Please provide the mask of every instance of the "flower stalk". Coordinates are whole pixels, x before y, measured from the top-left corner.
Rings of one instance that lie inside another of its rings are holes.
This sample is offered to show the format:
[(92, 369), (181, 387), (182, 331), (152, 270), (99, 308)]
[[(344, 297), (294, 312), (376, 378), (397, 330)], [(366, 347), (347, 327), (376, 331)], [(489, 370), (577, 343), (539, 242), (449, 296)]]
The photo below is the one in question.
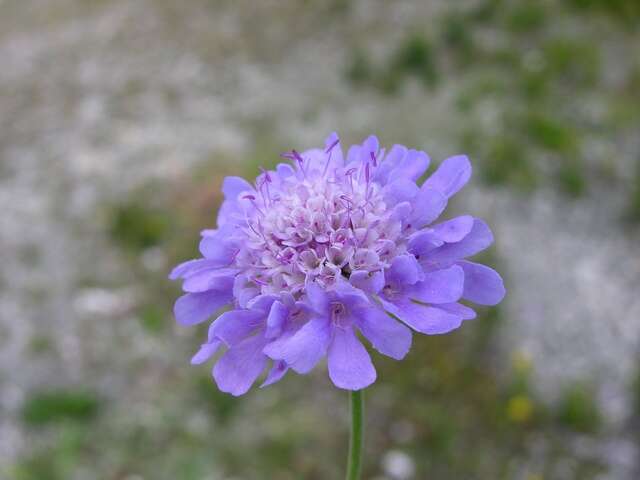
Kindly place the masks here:
[(363, 452), (364, 418), (364, 394), (363, 390), (358, 390), (350, 392), (351, 427), (350, 434), (349, 453), (346, 480), (359, 480), (361, 472)]

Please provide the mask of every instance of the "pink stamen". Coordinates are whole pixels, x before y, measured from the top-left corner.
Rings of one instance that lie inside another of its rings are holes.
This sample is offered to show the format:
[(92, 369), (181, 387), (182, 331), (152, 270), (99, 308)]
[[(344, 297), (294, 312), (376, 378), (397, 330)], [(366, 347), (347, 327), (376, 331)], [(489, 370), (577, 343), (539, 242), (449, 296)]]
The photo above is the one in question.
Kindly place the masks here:
[(304, 160), (302, 156), (294, 149), (292, 149), (292, 154), (294, 158), (297, 162), (300, 170), (302, 173), (305, 178), (306, 176), (306, 172), (304, 168)]
[(335, 146), (340, 142), (339, 138), (338, 137), (325, 151), (325, 153), (330, 153)]
[(263, 216), (265, 215), (263, 211), (258, 207), (255, 196), (250, 194), (246, 194), (241, 198), (246, 199), (250, 200), (250, 201), (256, 210)]
[(270, 176), (269, 172), (262, 167), (259, 167), (260, 171), (264, 174), (265, 179), (268, 183), (272, 183), (272, 180)]
[(339, 197), (340, 198), (344, 201), (348, 203), (347, 204), (351, 205), (354, 202), (346, 195), (344, 194)]
[(304, 161), (304, 160), (300, 154), (294, 149), (293, 148), (292, 153), (293, 157), (298, 161), (300, 165), (303, 165)]
[(351, 191), (353, 192), (353, 179), (352, 175), (358, 170), (355, 168), (351, 168), (345, 172), (345, 177), (346, 175), (349, 179)]
[[(271, 204), (273, 203), (270, 192), (269, 185), (272, 181), (268, 171), (261, 167), (258, 168), (263, 172), (263, 180), (260, 186), (260, 192), (262, 196), (264, 204), (267, 204), (267, 198), (269, 201), (268, 203)], [(262, 187), (266, 190), (266, 200), (262, 191)]]
[(259, 232), (254, 228), (252, 224), (246, 216), (245, 220), (247, 224), (247, 225), (250, 229), (256, 236), (260, 236)]
[(370, 186), (370, 165), (368, 162), (365, 167), (365, 179), (366, 183), (365, 194), (365, 199), (368, 201), (370, 197), (370, 191), (371, 193)]
[(329, 166), (331, 162), (331, 151), (326, 152), (328, 153), (327, 159), (323, 172), (322, 176), (325, 177), (328, 170)]

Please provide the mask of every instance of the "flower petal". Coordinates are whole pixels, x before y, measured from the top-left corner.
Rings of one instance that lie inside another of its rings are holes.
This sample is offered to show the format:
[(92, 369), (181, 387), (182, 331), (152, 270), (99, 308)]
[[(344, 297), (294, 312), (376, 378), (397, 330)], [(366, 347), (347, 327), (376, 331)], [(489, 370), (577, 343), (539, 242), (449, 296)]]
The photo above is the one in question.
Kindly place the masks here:
[(402, 202), (397, 204), (396, 204), (390, 212), (389, 215), (390, 220), (398, 220), (407, 223), (413, 208), (411, 202)]
[(430, 162), (428, 155), (423, 151), (411, 149), (393, 169), (389, 175), (389, 181), (393, 181), (400, 178), (405, 178), (415, 181), (424, 174), (428, 167)]
[(266, 317), (271, 309), (274, 302), (278, 300), (279, 296), (272, 294), (261, 294), (263, 295), (258, 295), (250, 300), (247, 304), (247, 308), (263, 312), (264, 316)]
[(382, 165), (387, 165), (392, 168), (398, 167), (403, 160), (407, 154), (408, 150), (405, 146), (398, 144), (394, 144), (391, 148)]
[(401, 255), (393, 259), (391, 266), (385, 271), (385, 282), (394, 285), (412, 285), (421, 280), (423, 276), (423, 272), (421, 267), (413, 255)]
[(260, 388), (266, 387), (275, 383), (282, 379), (288, 370), (289, 368), (285, 361), (277, 361), (272, 363), (273, 365), (264, 381), (260, 386)]
[(376, 378), (376, 372), (369, 355), (364, 347), (357, 338), (352, 328), (335, 328), (333, 338), (328, 350), (328, 365), (329, 375), (332, 381), (337, 387), (350, 390), (359, 390), (372, 384)]
[(235, 345), (250, 335), (253, 331), (264, 323), (265, 316), (263, 312), (252, 310), (231, 310), (219, 316), (212, 324), (210, 328), (210, 336), (221, 340), (229, 346)]
[(216, 234), (203, 236), (199, 245), (199, 249), (202, 255), (208, 260), (220, 266), (225, 266), (230, 264), (233, 260), (238, 250), (238, 248), (235, 242), (229, 241), (224, 233), (217, 231)]
[(418, 332), (430, 335), (447, 333), (459, 327), (462, 322), (462, 318), (456, 315), (442, 309), (413, 302), (407, 298), (402, 299), (397, 299), (392, 303), (383, 299), (382, 302), (385, 309), (397, 317), (412, 328)]
[(260, 294), (259, 289), (247, 279), (247, 276), (243, 274), (239, 274), (234, 278), (233, 295), (241, 308), (246, 308), (249, 303), (257, 296)]
[(334, 285), (332, 293), (335, 292), (335, 297), (331, 300), (337, 299), (345, 305), (351, 308), (356, 308), (369, 305), (370, 299), (361, 289), (357, 288), (343, 279), (339, 278)]
[(416, 184), (411, 180), (401, 178), (387, 184), (384, 188), (384, 197), (386, 201), (392, 205), (399, 203), (413, 200), (420, 190)]
[(202, 292), (209, 290), (219, 290), (230, 291), (233, 289), (234, 279), (238, 271), (237, 269), (222, 268), (224, 269), (213, 269), (201, 270), (186, 277), (182, 287), (184, 291), (193, 293)]
[(359, 145), (352, 145), (348, 148), (346, 162), (346, 167), (353, 168), (357, 167), (360, 161), (360, 154), (362, 147)]
[(359, 153), (359, 160), (364, 164), (371, 161), (371, 154), (377, 155), (379, 148), (379, 140), (375, 135), (371, 135), (365, 139), (362, 144)]
[(382, 185), (388, 183), (391, 174), (402, 161), (406, 155), (408, 150), (405, 146), (396, 144), (392, 146), (389, 152), (384, 159), (375, 170), (373, 178), (377, 182)]
[(471, 256), (487, 248), (493, 241), (493, 235), (491, 231), (484, 221), (474, 218), (473, 226), (470, 232), (461, 240), (455, 243), (448, 243), (429, 252), (428, 257), (425, 261), (424, 265), (432, 265), (445, 264), (456, 261), (463, 258)]
[(377, 293), (384, 287), (385, 277), (383, 271), (371, 272), (363, 270), (355, 270), (350, 274), (349, 281), (353, 286), (363, 291), (370, 293)]
[(306, 292), (307, 302), (304, 303), (313, 311), (322, 316), (328, 312), (329, 308), (329, 300), (326, 291), (321, 286), (314, 282), (309, 282), (306, 286)]
[(274, 301), (269, 312), (267, 319), (265, 334), (265, 338), (273, 339), (279, 336), (282, 332), (284, 325), (289, 314), (289, 310), (281, 301)]
[(430, 187), (436, 189), (449, 198), (459, 191), (468, 181), (471, 175), (472, 171), (471, 165), (467, 157), (463, 155), (459, 155), (448, 158), (442, 162), (438, 169), (424, 182), (423, 187)]
[(254, 188), (244, 179), (240, 177), (234, 176), (229, 176), (224, 178), (222, 188), (223, 193), (226, 200), (235, 201), (242, 192), (247, 191), (254, 191)]
[(192, 275), (204, 270), (207, 270), (219, 267), (218, 263), (205, 259), (194, 259), (182, 263), (175, 267), (171, 272), (169, 276), (169, 280), (174, 280)]
[(175, 302), (174, 309), (174, 314), (178, 323), (184, 326), (194, 325), (202, 322), (206, 320), (219, 309), (229, 303), (232, 298), (231, 292), (225, 291), (209, 291), (200, 293), (188, 293), (182, 296)]
[(466, 261), (460, 261), (458, 264), (463, 268), (465, 277), (463, 297), (468, 300), (481, 305), (495, 305), (501, 302), (506, 293), (503, 281), (499, 274), (494, 270), (487, 266), (472, 262)]
[(236, 396), (246, 393), (264, 369), (267, 362), (267, 357), (261, 352), (265, 342), (259, 335), (245, 339), (240, 343), (230, 348), (218, 361), (213, 369), (213, 376), (220, 390)]
[(325, 355), (330, 339), (330, 334), (329, 323), (324, 319), (316, 318), (309, 321), (292, 336), (283, 342), (274, 342), (265, 346), (264, 353), (274, 360), (284, 360), (292, 369), (298, 373), (305, 374), (312, 370), (321, 358)]
[(307, 175), (312, 174), (314, 177), (320, 174), (323, 170), (326, 163), (327, 156), (322, 149), (315, 148), (307, 150), (300, 153), (300, 155), (304, 160), (304, 168)]
[(414, 233), (409, 239), (407, 247), (408, 251), (414, 255), (419, 260), (423, 257), (437, 248), (443, 246), (443, 241), (438, 237), (435, 234), (432, 230), (428, 229)]
[(444, 310), (454, 315), (460, 316), (464, 320), (470, 320), (476, 318), (476, 313), (473, 309), (459, 303), (456, 302), (452, 303), (437, 304), (437, 308)]
[(474, 218), (468, 214), (463, 216), (460, 216), (433, 226), (433, 230), (436, 236), (446, 243), (453, 243), (461, 241), (472, 229), (474, 222)]
[(228, 200), (224, 200), (221, 205), (218, 212), (217, 219), (217, 224), (219, 227), (223, 227), (236, 224), (242, 220), (244, 216), (243, 211), (241, 207), (237, 201)]
[(372, 307), (365, 309), (359, 309), (353, 312), (357, 320), (357, 325), (362, 333), (371, 343), (375, 349), (381, 353), (400, 361), (408, 352), (410, 348), (412, 339), (411, 331), (405, 326), (392, 318), (385, 312), (377, 307)]
[(455, 265), (450, 268), (432, 271), (424, 274), (424, 280), (415, 284), (405, 290), (406, 294), (411, 298), (422, 302), (439, 304), (440, 303), (448, 303), (457, 301), (462, 295), (465, 281), (465, 275), (462, 269)]
[(413, 200), (415, 206), (415, 210), (411, 220), (414, 227), (420, 228), (431, 223), (437, 219), (445, 209), (447, 205), (447, 198), (439, 191), (432, 188), (426, 188), (422, 187)]
[(195, 355), (191, 358), (191, 364), (194, 365), (202, 364), (211, 358), (217, 351), (221, 344), (220, 340), (213, 340), (212, 342), (203, 344)]
[(281, 163), (276, 166), (276, 171), (281, 181), (282, 181), (294, 175), (296, 173), (295, 172), (293, 168), (290, 164)]

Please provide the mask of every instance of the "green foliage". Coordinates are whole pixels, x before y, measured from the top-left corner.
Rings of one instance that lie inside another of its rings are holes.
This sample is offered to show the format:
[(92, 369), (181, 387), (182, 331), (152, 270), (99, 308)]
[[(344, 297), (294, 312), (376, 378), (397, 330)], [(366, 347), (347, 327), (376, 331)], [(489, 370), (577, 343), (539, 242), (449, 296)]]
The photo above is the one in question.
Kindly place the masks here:
[[(476, 78), (467, 82), (456, 98), (456, 106), (476, 122), (460, 129), (462, 142), (470, 153), (482, 160), (482, 176), (491, 185), (509, 185), (524, 191), (534, 188), (542, 180), (551, 181), (566, 194), (577, 198), (588, 190), (588, 178), (580, 155), (582, 124), (575, 111), (581, 95), (588, 95), (599, 85), (601, 66), (599, 45), (582, 34), (558, 36), (552, 28), (546, 28), (558, 18), (568, 22), (565, 9), (555, 8), (551, 16), (550, 3), (525, 0), (510, 2), (487, 0), (461, 14), (457, 8), (445, 15), (443, 45), (448, 47), (471, 42), (473, 50), (473, 66)], [(638, 108), (629, 107), (636, 88), (628, 88), (627, 101), (611, 103), (611, 114), (620, 124), (633, 125)], [(484, 100), (498, 111), (505, 129), (497, 134), (494, 126), (485, 126), (476, 115)], [(473, 31), (479, 39), (489, 30), (500, 33), (500, 42), (483, 44), (466, 38)], [(498, 79), (487, 84), (486, 78)]]
[(566, 159), (560, 166), (557, 175), (557, 180), (562, 191), (571, 196), (578, 197), (584, 194), (587, 188), (586, 181), (584, 174), (584, 169), (576, 159)]
[(632, 223), (640, 223), (640, 161), (637, 166), (627, 204), (626, 213), (626, 218)]
[(142, 250), (160, 244), (168, 233), (170, 227), (168, 219), (165, 213), (147, 206), (143, 204), (141, 199), (134, 199), (130, 202), (124, 203), (116, 206), (111, 214), (110, 230), (114, 239), (126, 247), (135, 250)]
[(488, 141), (488, 151), (483, 162), (483, 167), (481, 173), (485, 181), (490, 184), (497, 185), (511, 184), (523, 191), (528, 191), (534, 188), (537, 182), (537, 175), (535, 170), (528, 157), (527, 150), (522, 143), (509, 136), (498, 136)]
[(568, 387), (563, 393), (557, 407), (557, 418), (559, 423), (573, 430), (583, 433), (594, 433), (598, 431), (602, 424), (602, 415), (597, 404), (593, 389), (582, 383), (577, 383)]
[(345, 70), (346, 79), (355, 86), (362, 86), (371, 83), (374, 76), (373, 67), (369, 58), (365, 51), (361, 49), (355, 49), (352, 53), (347, 67)]
[(451, 49), (457, 57), (458, 63), (462, 66), (469, 66), (473, 61), (476, 55), (476, 51), (473, 40), (471, 27), (463, 15), (455, 13), (444, 16), (442, 31), (442, 39), (445, 45)]
[(582, 41), (562, 37), (560, 38), (554, 38), (545, 42), (542, 49), (545, 65), (545, 70), (547, 74), (558, 78), (565, 82), (570, 82), (577, 86), (595, 86), (600, 77), (600, 55), (597, 44), (593, 43), (586, 43)]
[(578, 139), (577, 134), (569, 123), (559, 121), (552, 117), (542, 113), (536, 112), (530, 112), (523, 120), (523, 126), (529, 138), (535, 143), (545, 149), (555, 152), (569, 154), (575, 154), (578, 148)]
[(528, 32), (536, 30), (543, 26), (546, 19), (546, 13), (541, 1), (527, 0), (520, 2), (515, 2), (512, 8), (508, 11), (506, 20), (508, 28), (512, 31), (518, 33)]
[(282, 435), (278, 435), (269, 442), (262, 444), (258, 452), (261, 458), (263, 458), (268, 471), (283, 472), (290, 471), (290, 463), (292, 458), (295, 458), (296, 452), (296, 443), (301, 440), (290, 434), (284, 433)]
[(395, 69), (386, 69), (385, 71), (379, 74), (375, 81), (375, 84), (382, 93), (386, 95), (393, 95), (399, 92), (401, 88), (404, 77), (402, 73)]
[(382, 94), (391, 95), (397, 93), (400, 89), (404, 80), (409, 77), (418, 78), (426, 87), (434, 87), (438, 79), (437, 67), (435, 59), (435, 50), (429, 41), (423, 36), (419, 34), (414, 34), (405, 38), (390, 55), (383, 66), (374, 66), (365, 50), (357, 48), (352, 53), (344, 71), (346, 79), (354, 86), (358, 87), (371, 86), (377, 88)]
[(100, 402), (96, 394), (88, 391), (78, 390), (49, 390), (51, 391), (36, 392), (24, 403), (22, 410), (22, 418), (25, 424), (36, 427), (67, 420), (79, 422), (86, 422), (94, 419), (99, 412), (100, 408)]
[(534, 72), (524, 71), (518, 78), (518, 82), (519, 90), (526, 99), (532, 101), (536, 101), (544, 99), (549, 93), (550, 76), (543, 72)]
[(469, 17), (471, 21), (479, 23), (488, 23), (495, 20), (498, 15), (504, 8), (505, 0), (484, 0), (479, 2), (471, 12)]
[(636, 100), (640, 100), (640, 65), (635, 64), (630, 70), (627, 77), (626, 84), (626, 88), (629, 94), (635, 95)]
[(569, 3), (579, 11), (595, 13), (602, 12), (621, 22), (626, 24), (630, 27), (637, 26), (637, 21), (640, 20), (640, 3), (636, 0), (570, 0)]
[(16, 480), (66, 480), (71, 478), (78, 461), (86, 445), (86, 431), (77, 428), (69, 427), (61, 430), (56, 437), (56, 442), (51, 447), (39, 448), (19, 462), (12, 472), (11, 479)]
[(412, 74), (416, 76), (423, 81), (426, 86), (435, 86), (438, 77), (434, 50), (430, 42), (423, 35), (417, 34), (413, 34), (405, 39), (400, 45), (393, 55), (390, 64), (389, 68)]
[(139, 316), (142, 326), (149, 332), (155, 334), (162, 332), (171, 320), (168, 317), (167, 310), (159, 305), (145, 305), (140, 311)]
[(55, 346), (52, 340), (49, 336), (42, 334), (35, 334), (31, 339), (29, 343), (29, 350), (35, 355), (41, 355), (53, 352), (55, 350)]
[(457, 108), (464, 112), (470, 112), (476, 104), (481, 100), (488, 97), (497, 98), (508, 93), (508, 90), (502, 77), (496, 76), (484, 76), (479, 78), (462, 90), (457, 99), (456, 104)]
[(243, 402), (243, 398), (237, 398), (221, 392), (217, 388), (213, 380), (211, 375), (201, 375), (196, 378), (196, 390), (198, 398), (207, 409), (214, 417), (219, 422), (224, 425), (230, 421), (236, 414), (241, 407)]

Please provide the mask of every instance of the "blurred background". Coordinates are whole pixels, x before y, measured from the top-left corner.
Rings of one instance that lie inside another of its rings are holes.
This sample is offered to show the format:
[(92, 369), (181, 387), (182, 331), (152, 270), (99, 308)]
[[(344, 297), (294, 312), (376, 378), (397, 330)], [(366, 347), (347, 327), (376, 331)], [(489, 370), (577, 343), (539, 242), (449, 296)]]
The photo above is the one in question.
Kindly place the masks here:
[(403, 143), (428, 151), (434, 166), (451, 154), (468, 153), (474, 165), (473, 183), (458, 196), (447, 214), (467, 212), (487, 219), (498, 239), (483, 259), (504, 274), (508, 291), (506, 301), (448, 337), (415, 337), (411, 354), (401, 363), (374, 354), (380, 380), (367, 391), (368, 412), (365, 479), (640, 479), (640, 4), (639, 0), (313, 1), (190, 0), (1, 0), (0, 9), (0, 478), (12, 480), (341, 479), (346, 455), (348, 423), (347, 395), (330, 384), (323, 366), (306, 377), (290, 375), (278, 385), (236, 399), (218, 392), (210, 377), (210, 366), (191, 367), (188, 362), (207, 328), (178, 329), (170, 309), (180, 289), (165, 279), (171, 265), (196, 256), (199, 229), (213, 227), (223, 175), (255, 176), (259, 165), (272, 166), (282, 150), (318, 146), (333, 129), (350, 145), (375, 132), (384, 144)]

